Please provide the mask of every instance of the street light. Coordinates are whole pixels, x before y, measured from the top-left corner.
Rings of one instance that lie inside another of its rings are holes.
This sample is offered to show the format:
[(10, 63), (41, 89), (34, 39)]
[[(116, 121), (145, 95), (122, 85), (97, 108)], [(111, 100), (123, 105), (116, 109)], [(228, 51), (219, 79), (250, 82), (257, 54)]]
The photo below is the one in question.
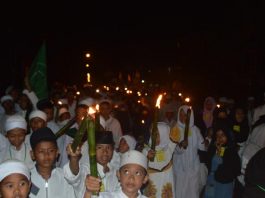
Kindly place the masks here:
[(91, 57), (90, 53), (87, 53), (85, 54), (86, 58), (90, 58)]

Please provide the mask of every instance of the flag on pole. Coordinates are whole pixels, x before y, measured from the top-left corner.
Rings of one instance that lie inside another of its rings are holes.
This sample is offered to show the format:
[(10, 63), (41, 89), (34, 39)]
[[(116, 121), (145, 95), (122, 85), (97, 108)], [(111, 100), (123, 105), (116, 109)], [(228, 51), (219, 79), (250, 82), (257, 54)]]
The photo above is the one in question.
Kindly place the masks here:
[(37, 54), (33, 61), (29, 71), (29, 80), (32, 90), (34, 91), (38, 98), (40, 100), (48, 97), (47, 75), (46, 55), (46, 46), (44, 41), (43, 43)]

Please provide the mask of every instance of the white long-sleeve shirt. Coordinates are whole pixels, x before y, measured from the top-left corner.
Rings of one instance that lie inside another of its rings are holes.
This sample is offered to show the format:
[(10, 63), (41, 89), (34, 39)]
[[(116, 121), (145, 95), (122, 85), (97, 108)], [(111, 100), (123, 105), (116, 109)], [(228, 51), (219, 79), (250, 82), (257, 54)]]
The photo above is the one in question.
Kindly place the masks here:
[(80, 198), (76, 196), (75, 196), (73, 188), (66, 180), (64, 177), (63, 169), (59, 168), (54, 168), (52, 171), (50, 178), (46, 180), (40, 175), (35, 167), (31, 170), (31, 183), (32, 181), (31, 191), (29, 197), (32, 198), (76, 198), (74, 197)]
[[(120, 191), (112, 192), (106, 192), (100, 193), (99, 198), (128, 198), (128, 196), (123, 193), (122, 190), (118, 190)], [(137, 198), (147, 198), (146, 196), (142, 195), (140, 191), (139, 190)]]
[[(86, 189), (85, 185), (85, 181), (86, 177), (90, 172), (90, 170), (89, 165), (87, 166), (83, 165), (85, 164), (79, 163), (80, 166), (78, 175), (73, 175), (73, 174), (70, 169), (69, 164), (68, 162), (64, 167), (64, 174), (66, 179), (73, 187), (75, 191), (78, 198), (83, 198)], [(110, 168), (109, 172), (105, 173), (104, 174), (103, 168), (104, 167), (99, 164), (97, 164), (98, 174), (101, 179), (104, 191), (105, 192), (112, 192), (120, 190), (120, 185), (118, 179), (116, 175), (116, 170), (110, 166), (108, 167)]]

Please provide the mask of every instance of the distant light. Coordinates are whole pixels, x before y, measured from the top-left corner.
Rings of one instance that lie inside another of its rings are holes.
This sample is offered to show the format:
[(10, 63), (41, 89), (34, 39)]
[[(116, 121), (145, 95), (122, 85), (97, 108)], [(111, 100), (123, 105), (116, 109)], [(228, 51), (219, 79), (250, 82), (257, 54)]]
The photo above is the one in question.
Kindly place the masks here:
[(119, 89), (119, 87), (116, 87), (116, 91), (120, 90)]
[(96, 93), (99, 93), (101, 91), (98, 89), (96, 89)]
[(76, 95), (80, 95), (80, 92), (78, 91), (77, 90)]
[(141, 101), (139, 100), (136, 102), (141, 103)]
[(144, 124), (146, 122), (143, 120), (141, 120), (141, 123)]
[(220, 108), (220, 104), (215, 105), (218, 107), (216, 108)]
[(182, 93), (178, 93), (178, 96), (182, 96)]
[(87, 82), (90, 82), (90, 73), (87, 73)]
[(125, 92), (128, 88), (126, 87), (124, 88)]
[(128, 94), (131, 92), (128, 90), (125, 92)]
[(88, 58), (92, 57), (91, 56), (90, 53), (86, 53), (85, 57), (86, 56)]
[(142, 80), (141, 83), (145, 83), (145, 80)]
[(188, 96), (186, 99), (185, 97), (185, 102), (189, 103), (190, 102), (190, 98)]
[(164, 97), (167, 93), (165, 92), (163, 93)]
[(145, 93), (145, 97), (146, 96), (149, 94)]
[(86, 67), (89, 67), (89, 64), (86, 64)]
[(58, 104), (60, 105), (64, 104), (60, 101), (58, 101)]
[(137, 94), (139, 97), (141, 96), (141, 92), (138, 91)]

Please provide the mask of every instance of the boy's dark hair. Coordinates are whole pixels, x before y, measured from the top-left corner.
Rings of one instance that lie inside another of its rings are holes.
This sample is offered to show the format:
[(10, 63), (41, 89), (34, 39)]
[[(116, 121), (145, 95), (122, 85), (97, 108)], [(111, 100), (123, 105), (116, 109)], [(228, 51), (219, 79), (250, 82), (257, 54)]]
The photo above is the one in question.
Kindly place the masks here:
[(36, 103), (38, 109), (42, 111), (45, 109), (53, 109), (54, 106), (52, 102), (48, 99), (43, 99), (39, 101), (38, 101), (37, 105)]
[(111, 131), (96, 131), (96, 135), (95, 133), (96, 139), (96, 144), (109, 144), (113, 145), (115, 144), (113, 139), (113, 135)]
[(32, 149), (33, 150), (34, 150), (38, 143), (43, 142), (41, 141), (46, 141), (54, 143), (56, 146), (57, 147), (56, 137), (54, 133), (52, 132), (50, 128), (46, 127), (44, 127), (39, 129), (38, 129), (34, 132), (32, 134), (30, 138), (30, 142)]

